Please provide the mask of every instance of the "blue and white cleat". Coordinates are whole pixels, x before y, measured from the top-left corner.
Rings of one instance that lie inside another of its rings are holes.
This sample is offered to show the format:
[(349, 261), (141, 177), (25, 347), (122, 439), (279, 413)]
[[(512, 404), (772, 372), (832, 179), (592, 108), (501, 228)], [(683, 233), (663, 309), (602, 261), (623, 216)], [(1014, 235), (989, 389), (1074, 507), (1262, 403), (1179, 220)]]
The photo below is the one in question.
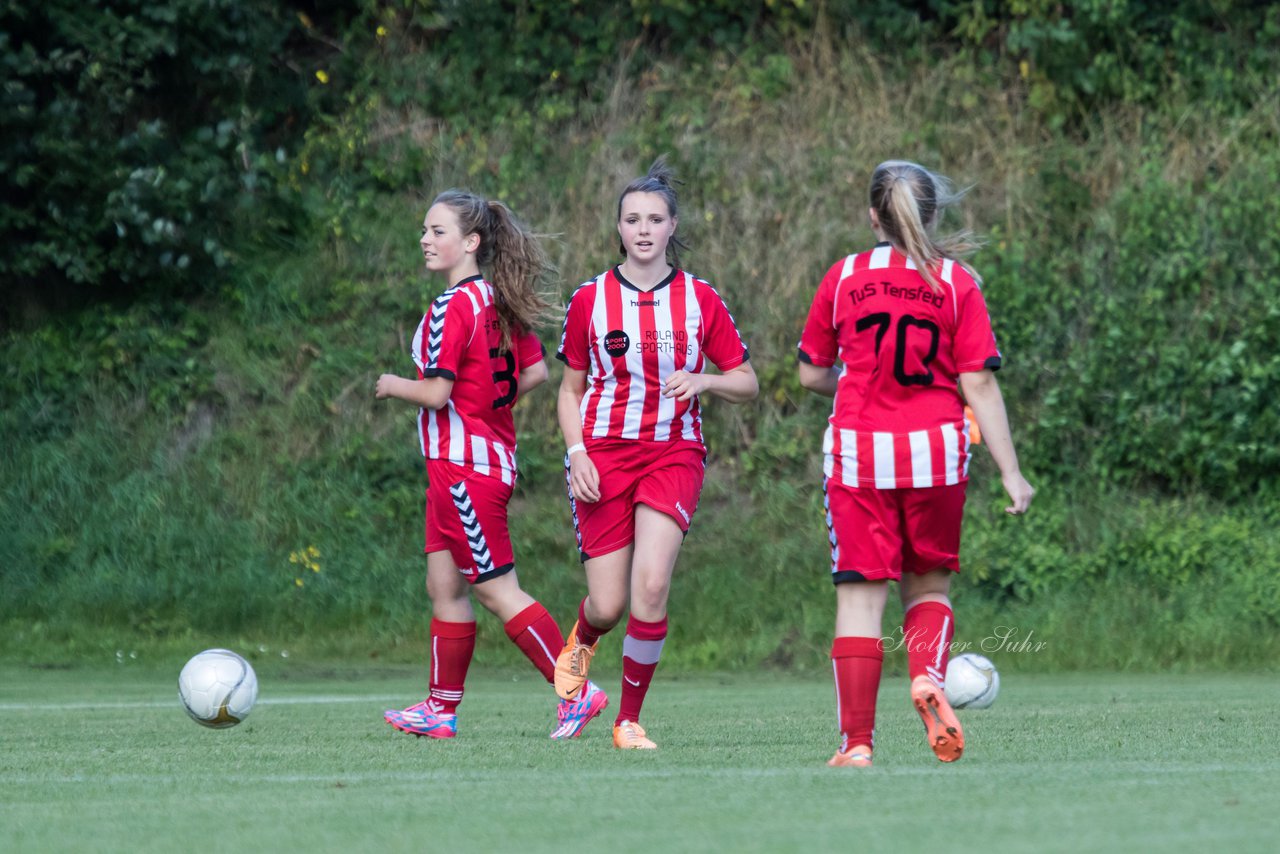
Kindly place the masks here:
[(452, 738), (456, 736), (457, 714), (433, 711), (428, 703), (425, 701), (403, 710), (385, 710), (384, 719), (397, 730), (420, 737), (428, 737), (440, 739)]

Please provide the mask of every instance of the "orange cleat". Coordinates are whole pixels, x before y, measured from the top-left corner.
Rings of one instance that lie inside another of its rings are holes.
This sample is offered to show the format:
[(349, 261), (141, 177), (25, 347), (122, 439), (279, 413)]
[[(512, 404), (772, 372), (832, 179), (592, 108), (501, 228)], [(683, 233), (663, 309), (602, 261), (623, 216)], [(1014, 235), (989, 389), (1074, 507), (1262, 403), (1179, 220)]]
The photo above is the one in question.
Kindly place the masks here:
[(651, 740), (647, 738), (645, 730), (637, 723), (629, 721), (623, 721), (614, 727), (613, 732), (614, 746), (619, 749), (656, 749), (657, 745)]
[(872, 748), (868, 745), (858, 745), (845, 749), (840, 750), (826, 763), (832, 767), (856, 767), (863, 768), (872, 766)]
[(577, 630), (578, 624), (576, 620), (565, 645), (557, 657), (554, 678), (555, 690), (563, 700), (573, 700), (577, 698), (588, 677), (591, 660), (595, 652), (596, 644), (588, 646), (578, 640)]
[(964, 749), (964, 740), (962, 728), (943, 691), (929, 676), (923, 674), (914, 678), (911, 684), (912, 701), (924, 724), (928, 743), (939, 760), (943, 762), (954, 762), (960, 758)]

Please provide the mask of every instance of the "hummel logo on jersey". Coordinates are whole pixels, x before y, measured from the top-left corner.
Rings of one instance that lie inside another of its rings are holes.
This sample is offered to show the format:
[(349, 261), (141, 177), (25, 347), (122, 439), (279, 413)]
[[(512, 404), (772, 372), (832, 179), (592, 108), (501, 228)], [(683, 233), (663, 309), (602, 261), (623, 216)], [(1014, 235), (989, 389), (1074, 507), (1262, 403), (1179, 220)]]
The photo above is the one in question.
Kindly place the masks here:
[(690, 516), (688, 512), (684, 509), (678, 500), (675, 504), (675, 508), (681, 515), (686, 523), (686, 524), (690, 524)]
[(615, 330), (607, 333), (604, 338), (604, 347), (609, 356), (616, 358), (623, 356), (628, 350), (630, 346), (630, 339), (626, 332), (622, 330)]
[(648, 306), (657, 307), (661, 307), (661, 301), (653, 298), (641, 298), (630, 300), (630, 306), (635, 307)]

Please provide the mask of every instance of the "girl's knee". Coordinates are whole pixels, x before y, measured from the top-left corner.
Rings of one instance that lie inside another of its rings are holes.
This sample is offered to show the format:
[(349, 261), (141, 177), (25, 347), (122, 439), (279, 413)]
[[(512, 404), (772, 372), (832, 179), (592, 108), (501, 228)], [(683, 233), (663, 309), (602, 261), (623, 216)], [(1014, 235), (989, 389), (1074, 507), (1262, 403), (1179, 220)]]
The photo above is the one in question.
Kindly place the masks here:
[(632, 596), (633, 600), (633, 610), (638, 606), (647, 611), (664, 610), (669, 597), (670, 587), (669, 579), (659, 577), (641, 578), (635, 586)]
[(612, 627), (620, 621), (626, 607), (625, 599), (600, 599), (591, 596), (588, 616), (593, 625), (602, 628)]

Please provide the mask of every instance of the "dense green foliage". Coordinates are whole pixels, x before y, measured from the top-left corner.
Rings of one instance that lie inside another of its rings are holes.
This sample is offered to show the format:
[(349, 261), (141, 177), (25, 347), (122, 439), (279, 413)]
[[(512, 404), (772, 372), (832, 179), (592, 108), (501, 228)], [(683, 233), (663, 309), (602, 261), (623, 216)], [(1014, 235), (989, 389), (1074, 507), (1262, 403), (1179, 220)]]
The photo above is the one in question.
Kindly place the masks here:
[[(319, 639), (339, 630), (356, 646), (416, 657), (421, 633), (421, 469), (408, 408), (371, 400), (378, 373), (409, 370), (406, 342), (437, 282), (422, 281), (416, 243), (424, 196), (453, 184), (498, 196), (547, 233), (567, 290), (615, 259), (611, 217), (618, 187), (664, 151), (685, 179), (681, 226), (693, 246), (688, 265), (718, 285), (745, 332), (763, 388), (749, 407), (707, 406), (713, 474), (674, 586), (672, 663), (709, 666), (820, 661), (831, 631), (817, 453), (827, 402), (800, 390), (793, 348), (814, 285), (828, 264), (870, 240), (858, 202), (872, 165), (891, 155), (921, 160), (974, 187), (954, 224), (972, 226), (989, 241), (976, 258), (1007, 364), (1001, 376), (1025, 468), (1041, 493), (1030, 516), (1005, 519), (995, 469), (980, 455), (970, 490), (960, 631), (978, 638), (1005, 621), (1056, 639), (1038, 667), (1242, 666), (1273, 661), (1280, 606), (1278, 414), (1280, 323), (1279, 157), (1274, 10), (1247, 3), (1189, 4), (1053, 3), (706, 4), (637, 0), (600, 28), (595, 4), (368, 2), (247, 23), (228, 13), (199, 49), (145, 40), (116, 55), (117, 100), (96, 102), (83, 55), (50, 85), (51, 67), (14, 76), (6, 111), (39, 81), (87, 126), (118, 133), (176, 92), (159, 83), (150, 61), (213, 62), (207, 108), (165, 114), (171, 177), (216, 171), (235, 192), (196, 202), (197, 182), (158, 202), (213, 220), (195, 228), (153, 229), (154, 243), (87, 240), (115, 220), (89, 213), (62, 236), (18, 230), (14, 259), (76, 244), (100, 277), (77, 279), (50, 262), (36, 278), (105, 285), (101, 275), (133, 276), (133, 298), (10, 328), (0, 346), (0, 494), (0, 611), (12, 648), (74, 642), (85, 624), (159, 643), (245, 631)], [(513, 524), (524, 583), (562, 617), (580, 597), (550, 389), (520, 405), (522, 476)], [(49, 124), (44, 111), (25, 113), (37, 168), (96, 176), (89, 189), (142, 169), (119, 148)], [(260, 90), (274, 47), (303, 54), (322, 32), (342, 33), (341, 46)], [(196, 230), (235, 263), (175, 259)], [(1074, 638), (1080, 627), (1119, 621), (1141, 628), (1122, 638)], [(240, 78), (203, 53), (246, 44)], [(157, 20), (201, 5), (175, 1), (119, 21)], [(223, 148), (207, 116), (242, 109)], [(68, 22), (58, 3), (10, 19)], [(5, 216), (57, 196), (28, 189)], [(18, 65), (53, 52), (7, 51)], [(500, 632), (484, 641), (490, 654), (505, 655)]]
[[(254, 228), (280, 226), (288, 207), (276, 190), (287, 149), (308, 114), (306, 75), (296, 64), (303, 51), (295, 43), (298, 20), (277, 2), (229, 0), (114, 0), (90, 4), (50, 0), (38, 3), (6, 3), (0, 17), (5, 86), (0, 94), (0, 120), (6, 128), (0, 153), (0, 173), (6, 203), (0, 214), (0, 272), (13, 298), (37, 305), (77, 304), (115, 294), (176, 294), (208, 287)], [(0, 323), (21, 319), (25, 305), (10, 302), (0, 310)]]

